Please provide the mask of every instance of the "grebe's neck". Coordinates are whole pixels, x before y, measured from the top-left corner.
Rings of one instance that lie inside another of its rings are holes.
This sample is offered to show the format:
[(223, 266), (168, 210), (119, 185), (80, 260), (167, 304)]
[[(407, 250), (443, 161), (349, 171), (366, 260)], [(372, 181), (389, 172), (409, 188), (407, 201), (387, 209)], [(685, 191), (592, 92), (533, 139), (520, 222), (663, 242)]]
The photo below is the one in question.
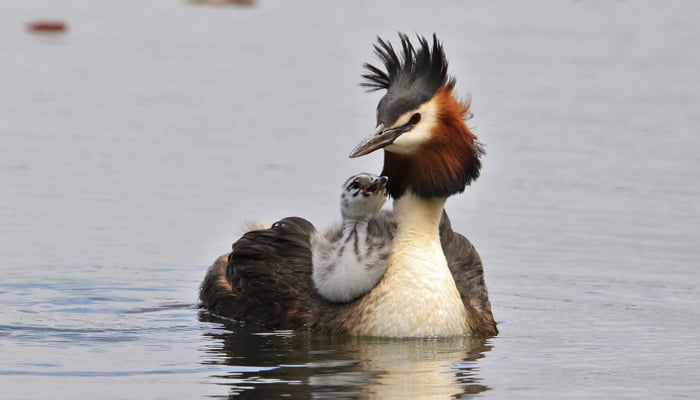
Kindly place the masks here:
[(353, 324), (352, 333), (357, 335), (407, 337), (452, 336), (463, 334), (468, 331), (466, 311), (445, 258), (440, 241), (439, 232), (439, 223), (446, 197), (422, 198), (408, 191), (404, 195), (394, 201), (394, 213), (397, 225), (387, 269), (383, 278), (367, 295), (361, 298), (360, 309), (371, 309), (372, 313), (361, 313)]
[(423, 198), (413, 195), (410, 191), (398, 199), (394, 200), (393, 205), (394, 212), (397, 224), (397, 234), (400, 232), (419, 232), (439, 238), (439, 223), (444, 206), (447, 199), (442, 197), (428, 198)]

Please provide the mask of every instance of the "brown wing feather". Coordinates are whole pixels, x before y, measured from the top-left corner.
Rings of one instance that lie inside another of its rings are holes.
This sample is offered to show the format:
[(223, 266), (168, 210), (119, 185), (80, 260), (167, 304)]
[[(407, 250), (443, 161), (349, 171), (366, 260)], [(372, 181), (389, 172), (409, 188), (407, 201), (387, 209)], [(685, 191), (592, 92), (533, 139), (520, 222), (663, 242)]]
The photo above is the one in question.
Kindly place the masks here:
[(484, 278), (482, 261), (477, 251), (470, 241), (460, 234), (453, 231), (447, 213), (443, 211), (440, 226), (440, 239), (447, 262), (466, 309), (473, 335), (478, 336), (494, 336), (499, 333), (491, 311), (491, 307)]
[(338, 322), (328, 318), (321, 319), (333, 308), (332, 314), (339, 315), (346, 306), (329, 302), (318, 295), (313, 285), (310, 243), (310, 236), (315, 230), (312, 224), (304, 219), (296, 217), (289, 217), (274, 223), (271, 228), (247, 232), (235, 243), (227, 259), (222, 255), (209, 270), (202, 285), (200, 296), (201, 306), (219, 315), (276, 329), (310, 329), (342, 333), (343, 329)]

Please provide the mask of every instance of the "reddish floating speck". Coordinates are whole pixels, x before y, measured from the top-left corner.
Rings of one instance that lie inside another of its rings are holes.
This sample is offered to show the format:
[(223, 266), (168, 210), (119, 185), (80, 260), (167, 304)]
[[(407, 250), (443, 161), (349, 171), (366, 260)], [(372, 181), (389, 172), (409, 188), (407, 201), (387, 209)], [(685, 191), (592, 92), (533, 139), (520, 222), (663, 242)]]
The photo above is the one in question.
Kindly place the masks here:
[(67, 25), (64, 21), (58, 20), (38, 20), (27, 23), (27, 29), (31, 32), (65, 32), (67, 29)]

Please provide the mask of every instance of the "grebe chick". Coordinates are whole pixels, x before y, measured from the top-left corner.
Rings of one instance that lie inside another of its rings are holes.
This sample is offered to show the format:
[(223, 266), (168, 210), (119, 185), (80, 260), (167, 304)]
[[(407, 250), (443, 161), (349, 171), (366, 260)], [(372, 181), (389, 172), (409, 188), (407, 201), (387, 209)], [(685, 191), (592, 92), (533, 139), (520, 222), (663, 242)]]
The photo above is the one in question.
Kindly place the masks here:
[[(324, 232), (316, 232), (311, 238), (311, 247), (314, 284), (319, 293), (328, 300), (336, 302), (348, 302), (363, 295), (376, 285), (385, 272), (391, 247), (391, 235), (389, 229), (378, 229), (377, 223), (374, 219), (386, 201), (386, 185), (388, 178), (367, 173), (362, 173), (349, 177), (342, 186), (341, 201), (342, 224), (335, 225)], [(375, 228), (370, 230), (370, 224)]]

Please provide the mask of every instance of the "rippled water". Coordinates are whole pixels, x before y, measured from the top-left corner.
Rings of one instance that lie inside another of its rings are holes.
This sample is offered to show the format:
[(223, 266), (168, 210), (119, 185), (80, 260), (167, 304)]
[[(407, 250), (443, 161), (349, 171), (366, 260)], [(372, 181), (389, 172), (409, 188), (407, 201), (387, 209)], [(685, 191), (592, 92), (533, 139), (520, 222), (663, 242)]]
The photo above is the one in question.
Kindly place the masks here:
[[(699, 6), (693, 2), (618, 1), (452, 2), (427, 7), (424, 2), (259, 2), (251, 7), (217, 7), (169, 1), (98, 3), (77, 1), (0, 3), (0, 274), (0, 386), (6, 398), (195, 398), (199, 397), (388, 398), (696, 398), (700, 390), (699, 290), (700, 227), (700, 73)], [(228, 250), (249, 217), (271, 221), (289, 215), (302, 215), (322, 226), (336, 219), (339, 184), (353, 172), (380, 169), (380, 155), (348, 160), (348, 151), (373, 128), (377, 94), (366, 94), (357, 86), (362, 63), (370, 60), (375, 35), (392, 38), (398, 30), (428, 34), (436, 30), (444, 41), (459, 93), (472, 95), (474, 131), (487, 146), (483, 175), (466, 193), (447, 202), (453, 225), (475, 243), (483, 258), (494, 311), (502, 334), (492, 339), (391, 340), (320, 336), (302, 332), (273, 332), (214, 318), (196, 309), (197, 289), (209, 263)], [(23, 24), (41, 17), (63, 18), (70, 26), (65, 35), (28, 34)]]

